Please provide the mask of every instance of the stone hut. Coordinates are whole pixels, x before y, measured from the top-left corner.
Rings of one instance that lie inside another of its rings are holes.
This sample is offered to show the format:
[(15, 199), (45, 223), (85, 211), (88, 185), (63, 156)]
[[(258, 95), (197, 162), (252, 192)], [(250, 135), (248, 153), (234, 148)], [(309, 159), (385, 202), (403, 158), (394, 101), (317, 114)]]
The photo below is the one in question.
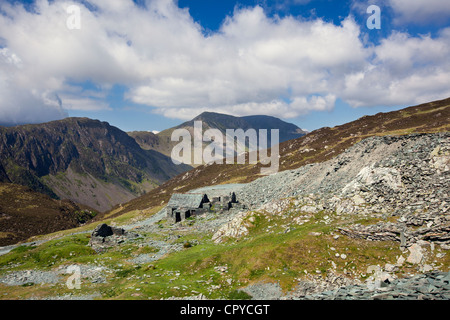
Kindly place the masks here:
[(167, 205), (167, 218), (172, 221), (176, 223), (181, 221), (192, 216), (201, 214), (209, 211), (210, 207), (210, 202), (206, 194), (189, 193), (183, 194), (173, 194)]
[(234, 192), (227, 195), (215, 196), (210, 199), (208, 198), (207, 194), (199, 193), (173, 194), (166, 207), (168, 220), (176, 223), (192, 216), (199, 215), (208, 212), (222, 212), (227, 211), (233, 208), (243, 209), (245, 206), (239, 203)]
[(215, 210), (230, 210), (233, 206), (239, 202), (236, 200), (236, 196), (234, 192), (230, 193), (232, 194), (217, 196), (212, 198), (212, 207), (213, 205)]

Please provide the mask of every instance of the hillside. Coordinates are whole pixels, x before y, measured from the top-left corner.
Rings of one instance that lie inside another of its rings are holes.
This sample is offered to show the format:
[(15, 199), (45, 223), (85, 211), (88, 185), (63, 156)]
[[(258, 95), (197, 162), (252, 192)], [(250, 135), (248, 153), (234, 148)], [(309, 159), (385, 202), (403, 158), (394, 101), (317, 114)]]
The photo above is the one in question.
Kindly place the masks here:
[[(449, 206), (448, 199), (450, 164), (449, 103), (448, 99), (401, 110), (362, 118), (342, 126), (318, 130), (298, 139), (285, 142), (280, 146), (282, 171), (268, 176), (259, 176), (258, 166), (241, 165), (201, 166), (174, 178), (144, 195), (94, 218), (91, 224), (36, 237), (23, 244), (0, 249), (0, 291), (5, 299), (234, 299), (329, 299), (448, 300), (450, 296), (450, 269)], [(211, 208), (209, 212), (174, 223), (167, 218), (165, 206), (172, 193), (189, 191), (211, 196), (235, 192), (238, 201), (245, 205), (225, 212)], [(80, 267), (81, 287), (75, 291), (67, 286), (69, 266)], [(116, 234), (100, 236), (99, 231), (104, 223), (114, 227)]]
[(63, 120), (34, 125), (25, 125), (13, 127), (0, 127), (0, 181), (14, 183), (26, 186), (55, 198), (68, 199), (87, 205), (99, 211), (104, 211), (119, 203), (125, 202), (150, 190), (156, 186), (189, 169), (189, 165), (175, 166), (169, 157), (155, 151), (141, 149), (135, 140), (119, 129), (103, 122), (86, 118), (67, 118)]
[(88, 207), (80, 205), (68, 200), (55, 200), (46, 195), (34, 191), (27, 187), (9, 183), (0, 183), (0, 246), (10, 245), (27, 239), (33, 236), (47, 234), (61, 230), (69, 229), (77, 227), (92, 220), (98, 213)]
[[(220, 130), (224, 137), (226, 136), (226, 129), (242, 129), (246, 131), (249, 129), (254, 129), (257, 131), (265, 128), (268, 132), (268, 143), (270, 146), (270, 129), (279, 129), (279, 142), (282, 142), (298, 138), (307, 133), (295, 125), (271, 116), (259, 115), (239, 117), (223, 114), (211, 112), (204, 112), (193, 119), (183, 123), (175, 127), (167, 129), (157, 134), (151, 132), (137, 131), (129, 133), (143, 149), (151, 150), (155, 150), (169, 156), (174, 145), (179, 142), (171, 142), (172, 132), (177, 129), (187, 129), (193, 136), (194, 121), (202, 121), (204, 131), (211, 128)], [(204, 143), (206, 146), (208, 143)]]
[[(318, 163), (328, 160), (338, 155), (351, 146), (365, 138), (373, 136), (396, 135), (401, 135), (413, 133), (429, 133), (450, 131), (450, 98), (386, 113), (381, 113), (371, 116), (366, 116), (346, 124), (331, 128), (327, 127), (316, 130), (302, 137), (280, 143), (280, 171), (298, 168), (307, 164)], [(186, 173), (179, 175), (143, 196), (135, 199), (124, 205), (120, 209), (116, 208), (111, 211), (115, 216), (131, 210), (148, 208), (167, 202), (173, 192), (183, 192), (210, 185), (230, 183), (243, 183), (250, 182), (260, 177), (261, 164), (253, 165), (221, 165), (214, 164), (200, 166)]]
[(169, 151), (165, 146), (161, 146), (161, 142), (157, 134), (147, 131), (134, 131), (130, 132), (127, 132), (128, 135), (135, 139), (135, 140), (143, 150), (157, 150), (160, 152), (164, 151), (166, 155), (170, 156), (170, 152)]
[[(450, 165), (450, 132), (373, 136), (360, 141), (330, 160), (304, 166), (257, 179), (249, 183), (206, 187), (192, 191), (212, 195), (234, 191), (238, 200), (250, 208), (235, 207), (223, 212), (212, 207), (208, 212), (174, 223), (168, 220), (163, 206), (129, 212), (115, 218), (107, 215), (98, 223), (41, 237), (30, 243), (0, 251), (0, 297), (7, 299), (129, 299), (138, 300), (207, 299), (360, 300), (448, 300), (450, 296), (450, 236), (450, 226), (448, 197)], [(81, 280), (80, 288), (75, 290), (67, 286), (71, 267), (79, 268)], [(173, 308), (168, 313), (179, 314), (179, 309)]]

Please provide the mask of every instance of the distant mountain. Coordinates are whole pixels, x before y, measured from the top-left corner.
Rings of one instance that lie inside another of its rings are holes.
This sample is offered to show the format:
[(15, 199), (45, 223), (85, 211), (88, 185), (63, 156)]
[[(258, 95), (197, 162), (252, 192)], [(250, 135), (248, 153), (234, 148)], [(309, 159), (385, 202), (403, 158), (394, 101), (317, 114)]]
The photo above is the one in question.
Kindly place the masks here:
[(10, 127), (0, 127), (0, 182), (10, 182), (26, 186), (55, 198), (68, 199), (87, 205), (99, 211), (104, 211), (119, 203), (125, 202), (148, 191), (165, 181), (189, 169), (187, 165), (175, 166), (170, 158), (153, 150), (143, 150), (134, 139), (119, 129), (103, 122), (86, 118), (67, 118), (65, 119), (41, 124)]
[(144, 149), (158, 151), (170, 157), (173, 146), (179, 142), (171, 142), (172, 132), (177, 129), (187, 129), (192, 135), (194, 126), (194, 121), (202, 121), (204, 131), (212, 128), (220, 130), (225, 137), (226, 129), (242, 129), (246, 131), (249, 129), (255, 129), (258, 133), (260, 129), (267, 129), (268, 133), (268, 145), (270, 146), (271, 140), (270, 133), (272, 129), (279, 129), (279, 141), (280, 143), (285, 141), (298, 138), (307, 133), (295, 125), (271, 116), (259, 115), (239, 117), (223, 114), (211, 112), (204, 112), (193, 119), (177, 126), (160, 132), (156, 134), (144, 131), (130, 132), (128, 134), (133, 137), (140, 146)]
[(162, 153), (170, 156), (170, 151), (169, 153), (161, 151), (164, 149), (161, 145), (161, 141), (160, 137), (156, 134), (152, 132), (146, 131), (133, 131), (131, 132), (127, 132), (128, 135), (135, 139), (135, 140), (143, 150), (157, 150)]
[(192, 127), (194, 121), (201, 121), (209, 128), (218, 128), (221, 132), (225, 133), (226, 129), (242, 129), (245, 131), (249, 129), (253, 129), (257, 130), (263, 129), (267, 129), (269, 134), (271, 129), (279, 129), (279, 143), (301, 137), (307, 133), (292, 123), (288, 123), (278, 118), (264, 115), (258, 115), (238, 117), (212, 112), (204, 112), (192, 120), (181, 125), (178, 127)]

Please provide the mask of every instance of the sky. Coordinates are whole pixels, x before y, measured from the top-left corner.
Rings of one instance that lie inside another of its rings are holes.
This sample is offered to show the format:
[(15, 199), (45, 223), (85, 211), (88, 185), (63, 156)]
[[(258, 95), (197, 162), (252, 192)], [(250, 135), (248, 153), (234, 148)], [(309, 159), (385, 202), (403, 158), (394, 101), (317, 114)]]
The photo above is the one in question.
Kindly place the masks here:
[(446, 0), (239, 0), (78, 0), (38, 0), (32, 1), (0, 0), (0, 125), (38, 123), (70, 117), (87, 117), (107, 122), (126, 131), (160, 131), (191, 119), (206, 110), (240, 116), (262, 114), (274, 116), (310, 131), (323, 127), (339, 125), (367, 115), (396, 110), (409, 106), (450, 97), (450, 1)]

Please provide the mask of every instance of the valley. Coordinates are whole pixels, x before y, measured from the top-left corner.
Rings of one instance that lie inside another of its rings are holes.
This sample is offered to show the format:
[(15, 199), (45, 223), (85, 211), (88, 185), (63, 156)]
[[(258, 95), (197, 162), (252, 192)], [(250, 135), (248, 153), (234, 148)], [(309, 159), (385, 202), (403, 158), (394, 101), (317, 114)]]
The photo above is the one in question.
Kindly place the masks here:
[[(135, 300), (184, 299), (272, 299), (295, 300), (322, 299), (427, 299), (448, 300), (450, 296), (450, 237), (449, 195), (450, 187), (450, 98), (389, 113), (367, 116), (341, 126), (316, 130), (304, 136), (280, 144), (280, 172), (267, 176), (259, 175), (261, 164), (227, 165), (202, 165), (178, 175), (132, 200), (116, 206), (81, 226), (34, 237), (0, 252), (0, 299), (131, 299)], [(203, 214), (174, 223), (167, 218), (166, 206), (173, 193), (202, 193), (211, 197), (229, 194), (234, 192), (239, 203), (245, 204), (246, 209), (236, 207), (226, 211), (210, 210)], [(101, 246), (93, 245), (93, 230), (102, 223), (124, 230), (122, 234), (105, 236)], [(81, 284), (79, 289), (70, 289), (67, 283), (71, 274), (68, 270), (72, 265), (80, 269)]]

